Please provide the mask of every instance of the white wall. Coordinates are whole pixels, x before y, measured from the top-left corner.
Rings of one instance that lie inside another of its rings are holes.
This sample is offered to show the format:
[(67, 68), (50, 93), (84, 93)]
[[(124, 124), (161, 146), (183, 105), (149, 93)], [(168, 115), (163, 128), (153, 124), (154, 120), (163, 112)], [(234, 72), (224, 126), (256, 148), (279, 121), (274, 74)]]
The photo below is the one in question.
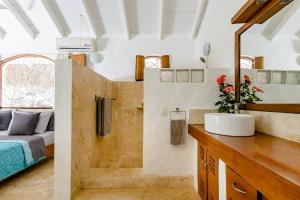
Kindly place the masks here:
[(234, 68), (234, 33), (241, 25), (231, 25), (231, 19), (234, 15), (246, 1), (244, 0), (209, 0), (209, 1), (205, 17), (202, 24), (198, 37), (198, 50), (197, 52), (200, 57), (202, 54), (202, 47), (205, 42), (211, 42), (211, 53), (209, 59), (208, 66), (211, 68), (220, 68), (218, 67)]
[(46, 55), (53, 59), (55, 59), (57, 54), (56, 49), (56, 36), (43, 34), (40, 35), (34, 40), (27, 35), (28, 34), (23, 34), (21, 35), (8, 33), (2, 41), (0, 38), (0, 55), (2, 55), (2, 58), (10, 57), (10, 56), (18, 54), (30, 53), (41, 54)]
[[(139, 35), (128, 41), (122, 34), (118, 35), (112, 35), (97, 40), (99, 54), (103, 55), (104, 58), (102, 62), (93, 66), (93, 69), (100, 74), (112, 80), (135, 80), (135, 58), (137, 54), (146, 55), (162, 55), (167, 54), (171, 56), (170, 62), (172, 67), (180, 67), (188, 65), (190, 66), (195, 65), (200, 66), (199, 59), (197, 52), (198, 45), (197, 40), (192, 40), (191, 36), (182, 34), (176, 35), (172, 34), (160, 41), (158, 35)], [(54, 59), (56, 58), (57, 51), (56, 50), (56, 37), (52, 35), (40, 34), (35, 41), (26, 35), (7, 34), (4, 40), (0, 40), (0, 54), (4, 58), (12, 55), (24, 53), (33, 53), (44, 54)], [(88, 66), (92, 66), (90, 62)]]
[(54, 200), (71, 200), (71, 153), (72, 131), (72, 126), (71, 122), (72, 118), (72, 62), (69, 60), (56, 60), (55, 81), (55, 142), (54, 179)]
[(169, 54), (170, 56), (171, 67), (180, 67), (195, 63), (200, 60), (196, 53), (197, 45), (198, 45), (196, 41), (191, 39), (191, 35), (171, 35), (160, 41), (158, 38), (158, 35), (139, 35), (128, 41), (124, 36), (113, 36), (109, 38), (104, 38), (98, 41), (98, 47), (99, 51), (104, 57), (103, 62), (94, 66), (93, 69), (97, 72), (112, 80), (134, 80), (135, 74), (135, 59), (136, 55), (150, 55), (156, 54), (160, 55)]
[(178, 176), (193, 175), (197, 178), (197, 148), (196, 141), (186, 133), (185, 144), (180, 146), (174, 146), (170, 145), (170, 111), (173, 111), (177, 107), (183, 110), (187, 111), (187, 121), (189, 121), (188, 116), (189, 116), (188, 112), (190, 109), (201, 108), (215, 108), (214, 104), (217, 100), (219, 94), (216, 79), (220, 74), (229, 74), (231, 73), (229, 69), (207, 69), (206, 78), (206, 83), (164, 83), (160, 82), (160, 69), (145, 69), (144, 94), (144, 126), (143, 159), (144, 167), (143, 172), (148, 175), (169, 176)]
[(294, 41), (298, 38), (291, 35), (278, 35), (271, 41), (265, 38), (262, 34), (258, 33), (246, 33), (241, 36), (242, 42), (241, 53), (242, 55), (257, 56), (264, 56), (265, 69), (272, 69), (295, 70), (300, 70), (300, 66), (296, 63), (296, 59), (298, 55), (296, 51), (294, 45)]

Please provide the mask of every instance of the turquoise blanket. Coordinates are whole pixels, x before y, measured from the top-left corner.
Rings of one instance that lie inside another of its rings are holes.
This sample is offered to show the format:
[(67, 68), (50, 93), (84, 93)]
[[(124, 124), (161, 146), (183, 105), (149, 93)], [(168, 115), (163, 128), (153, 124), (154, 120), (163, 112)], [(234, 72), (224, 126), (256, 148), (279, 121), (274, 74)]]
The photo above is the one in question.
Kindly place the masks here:
[(0, 181), (4, 180), (4, 179), (13, 175), (35, 164), (39, 161), (45, 158), (43, 158), (37, 161), (33, 161), (32, 153), (28, 143), (24, 141), (9, 140), (3, 141), (0, 140)]

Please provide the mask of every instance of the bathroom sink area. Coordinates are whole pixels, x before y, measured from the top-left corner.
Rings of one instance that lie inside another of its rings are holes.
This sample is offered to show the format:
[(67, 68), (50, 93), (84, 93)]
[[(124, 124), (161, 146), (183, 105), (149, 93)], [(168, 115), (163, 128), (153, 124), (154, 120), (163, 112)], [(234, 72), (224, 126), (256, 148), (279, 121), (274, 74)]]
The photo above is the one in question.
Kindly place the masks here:
[(239, 114), (217, 113), (206, 113), (204, 119), (205, 117), (205, 130), (212, 133), (221, 135), (232, 136), (253, 136), (255, 133), (255, 120), (254, 116), (246, 114)]

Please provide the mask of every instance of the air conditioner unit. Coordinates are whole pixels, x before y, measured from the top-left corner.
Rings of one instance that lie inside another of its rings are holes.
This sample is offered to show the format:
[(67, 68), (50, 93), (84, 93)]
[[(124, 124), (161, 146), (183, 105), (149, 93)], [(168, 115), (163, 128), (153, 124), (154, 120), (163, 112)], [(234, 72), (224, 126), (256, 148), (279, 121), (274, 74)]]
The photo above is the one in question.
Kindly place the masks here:
[(94, 52), (97, 50), (96, 47), (96, 42), (94, 39), (90, 38), (57, 38), (56, 41), (57, 50), (60, 52)]

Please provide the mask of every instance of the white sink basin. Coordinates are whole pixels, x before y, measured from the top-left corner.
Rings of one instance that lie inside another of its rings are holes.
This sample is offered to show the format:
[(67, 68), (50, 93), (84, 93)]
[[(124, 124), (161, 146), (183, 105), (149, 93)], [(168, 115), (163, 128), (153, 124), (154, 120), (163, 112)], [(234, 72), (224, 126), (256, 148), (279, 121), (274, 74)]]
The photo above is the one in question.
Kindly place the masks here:
[(255, 134), (255, 120), (254, 116), (245, 114), (238, 114), (216, 113), (207, 113), (209, 114), (205, 114), (205, 130), (212, 133), (221, 135), (232, 136), (251, 136)]

